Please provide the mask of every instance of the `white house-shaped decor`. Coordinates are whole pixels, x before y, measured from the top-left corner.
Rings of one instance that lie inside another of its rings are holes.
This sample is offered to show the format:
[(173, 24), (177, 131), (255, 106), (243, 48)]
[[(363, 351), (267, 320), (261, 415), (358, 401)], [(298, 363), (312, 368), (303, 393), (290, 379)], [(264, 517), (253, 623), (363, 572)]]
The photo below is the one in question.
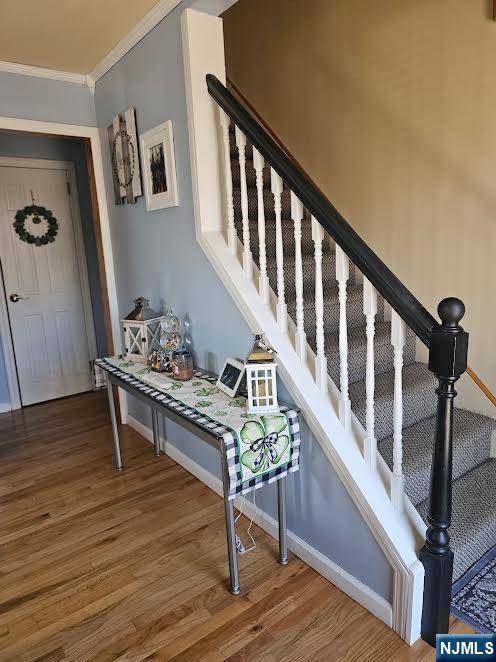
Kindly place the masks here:
[(160, 347), (161, 323), (165, 317), (149, 307), (149, 302), (145, 297), (140, 297), (134, 301), (135, 305), (134, 310), (122, 320), (124, 335), (124, 351), (126, 358), (132, 359), (146, 363), (152, 351)]
[(274, 359), (272, 351), (263, 343), (261, 336), (257, 335), (251, 352), (246, 361), (246, 367), (247, 389), (248, 395), (247, 408), (249, 413), (274, 413), (279, 411), (277, 397), (276, 369), (277, 365)]

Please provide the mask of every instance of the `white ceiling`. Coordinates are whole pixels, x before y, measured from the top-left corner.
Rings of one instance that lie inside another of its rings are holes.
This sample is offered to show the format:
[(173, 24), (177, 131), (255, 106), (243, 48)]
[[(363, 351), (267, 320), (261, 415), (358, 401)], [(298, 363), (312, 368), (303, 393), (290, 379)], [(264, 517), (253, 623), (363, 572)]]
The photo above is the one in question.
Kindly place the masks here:
[(85, 74), (91, 72), (97, 63), (157, 4), (156, 0), (0, 0), (0, 60), (57, 70)]

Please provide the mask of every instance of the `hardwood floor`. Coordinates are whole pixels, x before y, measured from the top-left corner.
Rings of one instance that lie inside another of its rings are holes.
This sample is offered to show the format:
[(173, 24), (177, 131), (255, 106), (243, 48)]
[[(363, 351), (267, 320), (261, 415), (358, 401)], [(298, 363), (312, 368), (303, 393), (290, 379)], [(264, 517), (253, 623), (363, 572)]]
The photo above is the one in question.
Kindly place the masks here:
[[(121, 474), (115, 470), (109, 416), (104, 392), (81, 395), (40, 405), (0, 417), (0, 661), (171, 660), (294, 661), (313, 660), (435, 660), (434, 651), (422, 642), (409, 649), (392, 631), (298, 559), (291, 555), (289, 566), (282, 567), (276, 562), (277, 543), (255, 526), (256, 550), (240, 558), (242, 594), (236, 598), (226, 591), (227, 565), (222, 500), (168, 457), (155, 458), (149, 443), (126, 426), (121, 433), (126, 468)], [(468, 632), (469, 628), (456, 620), (453, 631)], [(241, 519), (241, 530), (245, 530), (247, 522)]]

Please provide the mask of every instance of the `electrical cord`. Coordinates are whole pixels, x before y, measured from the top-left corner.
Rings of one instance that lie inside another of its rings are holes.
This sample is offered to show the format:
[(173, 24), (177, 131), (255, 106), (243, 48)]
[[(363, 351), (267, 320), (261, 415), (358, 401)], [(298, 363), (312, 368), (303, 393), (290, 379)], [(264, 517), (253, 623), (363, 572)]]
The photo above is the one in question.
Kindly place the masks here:
[[(237, 533), (235, 539), (236, 543), (236, 547), (239, 554), (242, 555), (256, 549), (256, 542), (251, 532), (252, 526), (255, 518), (258, 512), (258, 508), (256, 504), (255, 491), (253, 493), (253, 498), (254, 512), (247, 530), (247, 533), (250, 538), (251, 542), (251, 546), (248, 548), (245, 547), (241, 539)], [(243, 514), (241, 504), (239, 508), (239, 513), (235, 520), (235, 525), (240, 518)]]

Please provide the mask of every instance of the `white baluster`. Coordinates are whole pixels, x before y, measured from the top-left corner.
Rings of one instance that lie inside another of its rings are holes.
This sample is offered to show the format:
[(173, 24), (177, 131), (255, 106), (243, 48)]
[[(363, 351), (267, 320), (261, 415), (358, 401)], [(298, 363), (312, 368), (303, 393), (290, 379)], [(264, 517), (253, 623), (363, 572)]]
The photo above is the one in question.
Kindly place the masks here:
[(219, 106), (219, 115), (222, 134), (224, 157), (224, 167), (225, 187), (226, 199), (227, 221), (227, 235), (229, 248), (235, 256), (237, 252), (237, 235), (234, 220), (233, 192), (231, 159), (230, 154), (230, 139), (229, 135), (230, 119), (228, 115)]
[(245, 152), (246, 144), (246, 138), (237, 125), (235, 129), (236, 143), (239, 155), (240, 175), (241, 209), (242, 215), (243, 245), (243, 267), (245, 275), (250, 279), (252, 276), (253, 261), (250, 246), (250, 233), (248, 211), (248, 201), (246, 179), (246, 156)]
[(314, 244), (315, 270), (315, 300), (316, 322), (316, 359), (315, 365), (316, 381), (317, 385), (323, 392), (327, 392), (328, 387), (327, 360), (325, 354), (325, 341), (323, 315), (324, 315), (322, 272), (322, 244), (324, 236), (324, 232), (322, 227), (312, 215), (312, 237)]
[(287, 332), (287, 308), (285, 298), (284, 267), (283, 242), (281, 218), (281, 198), (283, 187), (282, 178), (271, 168), (271, 189), (274, 196), (274, 206), (276, 222), (276, 253), (277, 275), (277, 293), (278, 297), (277, 310), (277, 321), (281, 330)]
[(301, 225), (303, 217), (303, 205), (295, 194), (291, 191), (291, 213), (294, 224), (295, 254), (295, 279), (296, 301), (296, 350), (301, 360), (306, 362), (306, 350), (307, 346), (304, 328), (304, 311), (303, 288), (303, 278), (302, 257), (301, 244), (302, 234)]
[(377, 465), (377, 443), (375, 437), (374, 402), (375, 380), (374, 346), (375, 324), (375, 317), (377, 313), (377, 292), (368, 279), (364, 276), (363, 285), (363, 311), (366, 318), (366, 332), (367, 344), (366, 367), (366, 435), (364, 443), (364, 456), (367, 463), (371, 469), (375, 470)]
[(347, 299), (347, 283), (349, 276), (349, 261), (347, 256), (341, 248), (336, 244), (335, 248), (336, 266), (336, 278), (338, 282), (339, 290), (340, 317), (339, 324), (339, 342), (340, 364), (340, 390), (341, 394), (340, 405), (340, 420), (347, 431), (351, 428), (351, 409), (348, 390), (348, 352), (347, 319), (346, 305)]
[(270, 299), (270, 293), (269, 282), (267, 274), (266, 242), (265, 227), (265, 212), (263, 192), (263, 176), (264, 160), (256, 148), (253, 146), (253, 159), (256, 176), (257, 197), (258, 209), (258, 223), (259, 245), (259, 266), (260, 270), (259, 287), (259, 292), (265, 304), (269, 305)]
[(403, 350), (405, 343), (405, 323), (396, 312), (392, 309), (391, 328), (391, 340), (394, 350), (394, 391), (393, 414), (393, 471), (391, 489), (391, 499), (394, 506), (400, 511), (403, 509), (404, 501), (404, 479), (402, 467), (402, 437), (403, 417), (402, 384)]

